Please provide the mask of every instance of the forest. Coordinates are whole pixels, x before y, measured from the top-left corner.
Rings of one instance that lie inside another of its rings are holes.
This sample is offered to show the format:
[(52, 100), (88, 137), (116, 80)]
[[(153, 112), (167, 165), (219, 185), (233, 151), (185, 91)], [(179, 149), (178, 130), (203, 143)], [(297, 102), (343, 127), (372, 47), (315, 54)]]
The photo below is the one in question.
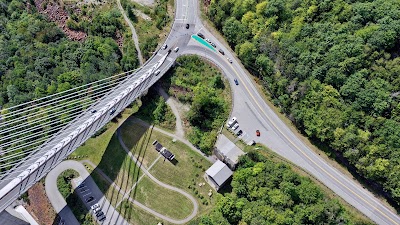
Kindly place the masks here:
[(299, 175), (292, 170), (288, 165), (281, 162), (275, 162), (272, 158), (268, 158), (255, 151), (251, 151), (240, 159), (238, 169), (234, 172), (232, 182), (232, 192), (218, 198), (216, 209), (211, 213), (191, 222), (190, 225), (228, 225), (245, 224), (249, 225), (270, 224), (330, 224), (334, 225), (341, 224), (369, 224), (369, 222), (356, 217), (345, 209), (344, 206), (335, 199), (328, 198), (324, 192), (312, 181), (308, 178)]
[[(56, 25), (43, 15), (38, 13), (33, 2), (16, 0), (0, 0), (0, 106), (5, 108), (75, 87), (95, 81), (118, 73), (136, 68), (138, 64), (136, 52), (125, 48), (125, 55), (118, 47), (115, 38), (117, 30), (123, 30), (122, 17), (119, 11), (115, 9), (93, 13), (90, 23), (84, 19), (74, 16), (75, 20), (69, 18), (67, 25), (72, 23), (76, 24), (74, 28), (88, 33), (87, 39), (80, 42), (69, 40), (63, 32)], [(127, 45), (132, 44), (127, 41)]]
[(207, 9), (207, 16), (222, 33), (248, 70), (261, 81), (268, 91), (273, 101), (303, 133), (334, 157), (343, 158), (343, 162), (363, 177), (389, 194), (390, 198), (399, 204), (400, 200), (400, 60), (399, 55), (400, 41), (400, 2), (396, 0), (303, 0), (212, 0)]
[[(1, 157), (5, 157), (7, 167), (2, 164), (0, 171), (9, 169), (13, 162), (23, 157), (42, 143), (48, 137), (55, 133), (62, 127), (58, 124), (65, 124), (72, 120), (74, 115), (86, 109), (91, 102), (95, 101), (96, 95), (105, 94), (105, 91), (99, 92), (93, 91), (93, 85), (87, 86), (79, 98), (74, 96), (45, 105), (14, 115), (17, 107), (9, 111), (7, 108), (80, 86), (127, 71), (134, 69), (138, 66), (137, 54), (128, 30), (124, 28), (123, 19), (120, 12), (112, 5), (91, 6), (85, 5), (79, 7), (75, 4), (69, 5), (65, 4), (61, 9), (58, 1), (8, 0), (0, 0), (0, 108), (3, 122), (10, 122), (13, 128), (3, 126), (0, 136), (0, 145)], [(118, 83), (107, 80), (108, 88)], [(67, 21), (62, 22), (63, 15), (69, 17)], [(51, 17), (55, 13), (61, 13), (56, 17)], [(8, 155), (4, 155), (4, 150), (8, 151)], [(44, 6), (48, 12), (44, 13)], [(38, 138), (40, 132), (44, 133)], [(45, 125), (36, 126), (41, 123)]]

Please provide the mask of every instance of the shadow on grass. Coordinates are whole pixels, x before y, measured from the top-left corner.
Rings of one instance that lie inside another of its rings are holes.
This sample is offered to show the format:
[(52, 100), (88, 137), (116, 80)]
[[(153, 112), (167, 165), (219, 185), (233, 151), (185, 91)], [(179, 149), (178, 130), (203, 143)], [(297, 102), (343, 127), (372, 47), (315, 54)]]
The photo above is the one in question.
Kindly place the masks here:
[[(136, 129), (135, 140), (130, 142), (135, 144), (127, 146), (121, 145), (119, 141), (120, 129), (129, 126), (135, 128), (131, 124), (132, 116), (119, 126), (110, 140), (99, 164), (90, 172), (90, 176), (82, 182), (88, 190), (83, 191), (77, 187), (72, 194), (68, 196), (66, 200), (68, 204), (73, 211), (80, 224), (94, 224), (87, 222), (92, 220), (86, 215), (90, 213), (94, 220), (96, 220), (96, 214), (89, 212), (90, 207), (97, 203), (101, 204), (102, 212), (107, 215), (106, 224), (109, 219), (110, 215), (114, 218), (112, 222), (108, 222), (110, 224), (119, 224), (125, 218), (130, 218), (132, 207), (127, 207), (122, 200), (125, 194), (126, 200), (130, 197), (134, 199), (136, 194), (137, 188), (136, 184), (140, 175), (140, 167), (142, 167), (142, 160), (146, 154), (147, 147), (150, 143), (150, 139), (153, 129)], [(104, 201), (98, 202), (107, 192), (107, 200), (117, 206), (115, 211), (111, 205), (105, 207)], [(65, 224), (70, 224), (67, 218), (63, 218), (60, 214), (53, 222), (53, 224), (62, 224), (61, 221), (65, 221)], [(136, 164), (130, 157), (124, 147), (139, 159)], [(93, 195), (94, 200), (87, 203), (87, 199)], [(119, 188), (112, 187), (114, 181)], [(112, 122), (118, 122), (118, 115)], [(138, 142), (143, 137), (144, 141)], [(120, 214), (117, 218), (118, 210)], [(91, 163), (87, 163), (92, 167)]]

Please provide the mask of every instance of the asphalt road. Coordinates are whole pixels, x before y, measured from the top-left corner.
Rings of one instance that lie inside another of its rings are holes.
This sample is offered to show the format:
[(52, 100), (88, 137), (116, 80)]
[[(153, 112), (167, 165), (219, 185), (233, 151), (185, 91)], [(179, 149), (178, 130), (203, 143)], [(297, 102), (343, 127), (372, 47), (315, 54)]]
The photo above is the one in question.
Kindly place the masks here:
[[(79, 179), (83, 182), (86, 187), (81, 189), (76, 189), (76, 192), (81, 199), (84, 203), (88, 210), (90, 206), (97, 203), (101, 206), (101, 209), (106, 216), (106, 220), (98, 224), (111, 224), (128, 225), (129, 223), (121, 216), (104, 196), (90, 175), (82, 164), (76, 161), (68, 160), (59, 164), (47, 175), (45, 189), (51, 203), (58, 214), (65, 220), (66, 224), (70, 225), (79, 224), (72, 212), (66, 204), (64, 199), (58, 190), (57, 185), (57, 177), (64, 171), (68, 169), (72, 169), (78, 172), (80, 176)], [(91, 196), (95, 197), (93, 201), (87, 204), (85, 200)], [(92, 214), (93, 217), (96, 218), (96, 216)], [(74, 185), (76, 186), (80, 184)]]
[[(210, 50), (192, 39), (182, 52), (185, 54), (197, 54), (210, 60), (220, 67), (230, 81), (233, 93), (233, 109), (231, 115), (237, 117), (241, 129), (256, 141), (267, 146), (280, 155), (286, 158), (307, 171), (345, 200), (378, 224), (400, 224), (400, 217), (394, 212), (382, 203), (368, 191), (364, 189), (361, 185), (340, 172), (314, 152), (299, 139), (274, 112), (265, 102), (257, 90), (253, 81), (238, 60), (231, 54), (231, 50), (226, 47), (203, 26), (200, 20), (196, 20), (196, 24), (195, 31), (202, 33), (219, 47), (224, 50), (225, 55)], [(261, 136), (257, 137), (255, 133), (256, 128), (261, 131)], [(238, 79), (240, 85), (235, 85), (233, 81), (234, 78)], [(233, 62), (229, 63), (226, 57), (232, 58)]]
[[(165, 73), (180, 54), (194, 54), (204, 56), (220, 66), (231, 81), (236, 77), (239, 81), (239, 85), (232, 84), (234, 103), (232, 114), (238, 118), (240, 128), (250, 136), (254, 136), (254, 140), (263, 144), (307, 171), (348, 202), (378, 224), (400, 224), (400, 217), (383, 204), (369, 192), (360, 185), (343, 174), (321, 158), (303, 143), (279, 118), (268, 106), (257, 91), (253, 82), (240, 63), (220, 41), (204, 28), (198, 15), (198, 2), (194, 0), (176, 0), (176, 8), (175, 21), (166, 42), (169, 50), (179, 46), (180, 50), (176, 53), (172, 51), (162, 66), (160, 75), (152, 77), (146, 86), (149, 87)], [(217, 52), (210, 51), (192, 40), (190, 35), (199, 31), (199, 30), (214, 42), (217, 46), (225, 51), (226, 56), (222, 56)], [(79, 125), (83, 123), (92, 115), (88, 112), (77, 119), (65, 130), (59, 134), (58, 139), (68, 136), (69, 132)], [(126, 82), (105, 98), (101, 100), (92, 107), (96, 108), (106, 104), (119, 94), (130, 82)], [(144, 72), (165, 55), (166, 51), (161, 50), (142, 67)], [(258, 139), (255, 135), (255, 128), (260, 130), (262, 135)], [(234, 60), (232, 64), (227, 62), (226, 55)], [(25, 160), (26, 165), (32, 164), (31, 160)], [(190, 24), (190, 29), (185, 28), (186, 23)]]

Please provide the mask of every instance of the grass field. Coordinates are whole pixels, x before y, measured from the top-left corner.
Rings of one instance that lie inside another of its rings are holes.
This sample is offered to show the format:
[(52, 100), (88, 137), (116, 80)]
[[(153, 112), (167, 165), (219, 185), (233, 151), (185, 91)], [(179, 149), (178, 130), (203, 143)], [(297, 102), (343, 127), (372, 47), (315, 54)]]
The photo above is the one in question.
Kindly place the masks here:
[(120, 213), (130, 224), (139, 225), (155, 225), (159, 223), (157, 222), (162, 222), (163, 225), (171, 225), (171, 223), (169, 223), (158, 218), (157, 218), (138, 207), (132, 203), (126, 200), (124, 200), (118, 209), (117, 209)]
[[(211, 163), (205, 159), (199, 154), (191, 149), (187, 146), (179, 141), (173, 142), (173, 138), (151, 129), (145, 127), (136, 123), (133, 118), (129, 118), (125, 122), (121, 129), (125, 144), (132, 146), (139, 145), (142, 143), (146, 143), (143, 148), (147, 148), (141, 151), (147, 153), (140, 156), (144, 166), (148, 167), (158, 156), (158, 153), (152, 144), (153, 140), (158, 140), (161, 144), (172, 152), (175, 156), (177, 163), (173, 164), (167, 160), (158, 160), (150, 170), (151, 174), (164, 183), (180, 188), (198, 198), (200, 209), (200, 211), (207, 210), (214, 204), (214, 198), (207, 195), (211, 187), (207, 184), (201, 187), (197, 184), (206, 182), (203, 180), (204, 171), (210, 167)], [(139, 135), (144, 132), (147, 135)], [(207, 200), (207, 205), (203, 204)], [(139, 153), (132, 152), (136, 155)]]
[(136, 190), (131, 192), (131, 197), (139, 202), (160, 213), (171, 218), (176, 219), (181, 219), (185, 218), (190, 215), (193, 210), (193, 205), (191, 201), (180, 193), (167, 189), (158, 185), (146, 176), (138, 183)]
[(125, 123), (121, 127), (121, 132), (122, 138), (125, 144), (131, 151), (134, 156), (141, 162), (147, 169), (150, 165), (159, 155), (152, 144), (155, 139), (152, 135), (153, 131), (145, 127), (135, 123), (132, 117), (125, 121)]

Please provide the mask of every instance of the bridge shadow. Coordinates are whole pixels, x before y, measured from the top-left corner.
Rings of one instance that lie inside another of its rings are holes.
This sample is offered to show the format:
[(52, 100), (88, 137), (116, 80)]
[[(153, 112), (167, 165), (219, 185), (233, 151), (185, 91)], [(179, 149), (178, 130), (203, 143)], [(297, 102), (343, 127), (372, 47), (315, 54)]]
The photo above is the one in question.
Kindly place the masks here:
[[(151, 137), (153, 129), (138, 123), (132, 115), (122, 123), (121, 117), (117, 117), (112, 120), (115, 123), (121, 123), (108, 142), (106, 149), (101, 157), (100, 163), (96, 167), (92, 162), (85, 160), (81, 161), (89, 172), (90, 176), (83, 181), (84, 187), (75, 189), (66, 199), (68, 204), (75, 209), (75, 214), (78, 214), (77, 218), (80, 224), (85, 223), (85, 215), (88, 214), (90, 207), (96, 203), (100, 203), (103, 213), (108, 216), (106, 221), (112, 218), (111, 224), (122, 224), (123, 219), (131, 217), (133, 208), (124, 203), (129, 199), (134, 200), (136, 196), (138, 184), (136, 185), (143, 173), (140, 168), (144, 167), (143, 161), (147, 153), (147, 147), (152, 144)], [(67, 224), (74, 224), (65, 215), (59, 215), (52, 224), (62, 224), (63, 220)], [(104, 201), (99, 201), (103, 196), (107, 196), (107, 200), (112, 203), (111, 205)], [(137, 158), (137, 162), (133, 161), (127, 151)], [(101, 142), (104, 135), (100, 135), (96, 139)], [(93, 219), (97, 219), (95, 214), (91, 212)], [(90, 197), (94, 198), (90, 202)], [(128, 223), (130, 219), (125, 219)], [(87, 207), (78, 207), (80, 205)], [(112, 205), (117, 206), (115, 209)], [(122, 146), (120, 142), (123, 142)]]

